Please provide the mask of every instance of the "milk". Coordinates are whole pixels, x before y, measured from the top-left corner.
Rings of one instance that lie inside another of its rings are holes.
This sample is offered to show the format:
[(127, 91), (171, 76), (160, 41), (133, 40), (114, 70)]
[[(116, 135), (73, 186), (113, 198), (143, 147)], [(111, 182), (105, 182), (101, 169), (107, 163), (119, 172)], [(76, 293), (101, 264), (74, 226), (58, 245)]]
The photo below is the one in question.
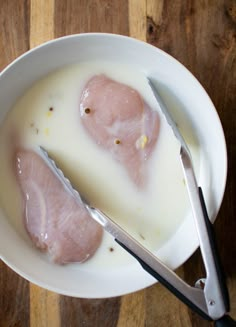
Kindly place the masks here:
[[(0, 129), (0, 182), (0, 202), (11, 223), (26, 241), (30, 243), (23, 224), (21, 196), (13, 171), (10, 141), (14, 131), (22, 144), (27, 148), (37, 150), (39, 145), (45, 148), (77, 189), (91, 204), (103, 211), (151, 251), (155, 252), (168, 240), (178, 228), (186, 216), (190, 208), (189, 202), (179, 157), (179, 144), (161, 113), (158, 105), (152, 94), (145, 77), (144, 73), (134, 67), (98, 61), (69, 66), (52, 73), (32, 86), (17, 102)], [(93, 75), (103, 73), (109, 77), (132, 87), (138, 91), (153, 110), (158, 110), (160, 117), (160, 132), (155, 149), (147, 164), (148, 180), (146, 185), (140, 188), (132, 181), (125, 168), (111, 157), (107, 151), (95, 144), (80, 122), (79, 103), (82, 90), (85, 84)], [(131, 257), (105, 232), (101, 246), (92, 259), (83, 264), (73, 264), (76, 269), (102, 269), (109, 265), (114, 267), (128, 264), (132, 262)], [(189, 132), (185, 137), (189, 142), (189, 146), (193, 157), (196, 173), (198, 173), (199, 161), (198, 145), (194, 136)]]

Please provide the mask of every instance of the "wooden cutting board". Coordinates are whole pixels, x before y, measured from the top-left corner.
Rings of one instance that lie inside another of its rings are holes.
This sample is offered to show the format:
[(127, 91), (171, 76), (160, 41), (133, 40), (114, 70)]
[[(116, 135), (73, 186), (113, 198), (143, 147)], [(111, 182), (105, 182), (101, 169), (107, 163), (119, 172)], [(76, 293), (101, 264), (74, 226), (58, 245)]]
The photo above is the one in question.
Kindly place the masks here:
[[(208, 92), (216, 107), (224, 127), (228, 149), (229, 161), (229, 173), (225, 197), (215, 226), (230, 293), (232, 317), (236, 318), (236, 206), (234, 202), (236, 193), (236, 175), (235, 171), (236, 157), (235, 138), (236, 124), (235, 114), (236, 108), (236, 2), (220, 0), (107, 0), (0, 0), (0, 69), (2, 69), (19, 55), (45, 41), (68, 34), (86, 32), (106, 32), (127, 35), (146, 41), (164, 50), (182, 62), (199, 80)], [(0, 261), (0, 327), (59, 327), (114, 327), (169, 327), (212, 326), (192, 312), (159, 284), (126, 296), (108, 299), (91, 300), (66, 297), (47, 291), (29, 283), (20, 277)], [(204, 274), (199, 250), (177, 272), (188, 281), (192, 283)]]

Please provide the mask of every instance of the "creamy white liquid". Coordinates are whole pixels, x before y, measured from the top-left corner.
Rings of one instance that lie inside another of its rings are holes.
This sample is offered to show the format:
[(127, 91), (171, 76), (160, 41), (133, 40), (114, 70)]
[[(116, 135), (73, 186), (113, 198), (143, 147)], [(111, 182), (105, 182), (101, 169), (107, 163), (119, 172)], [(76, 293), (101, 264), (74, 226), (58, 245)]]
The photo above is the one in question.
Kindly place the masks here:
[[(3, 124), (0, 131), (0, 202), (14, 228), (29, 242), (29, 237), (24, 230), (20, 194), (13, 172), (13, 164), (10, 159), (11, 141), (16, 130), (17, 139), (26, 147), (36, 149), (39, 144), (47, 150), (81, 194), (95, 206), (103, 211), (152, 251), (156, 251), (177, 230), (190, 208), (179, 157), (179, 145), (164, 117), (160, 114), (160, 133), (155, 149), (148, 163), (147, 168), (149, 173), (147, 186), (139, 190), (129, 176), (125, 168), (113, 159), (107, 151), (97, 146), (84, 129), (80, 122), (79, 105), (80, 96), (85, 83), (95, 74), (104, 73), (111, 78), (128, 85), (138, 90), (147, 103), (155, 110), (159, 112), (159, 108), (150, 90), (143, 73), (133, 68), (106, 62), (93, 62), (80, 64), (67, 67), (53, 73), (38, 82), (19, 99)], [(105, 232), (102, 244), (92, 259), (82, 265), (74, 264), (85, 269), (89, 269), (126, 264), (132, 260), (128, 254), (115, 243), (110, 235)], [(188, 132), (187, 137), (197, 173), (199, 164), (199, 154), (196, 139)], [(53, 111), (48, 110), (52, 107)]]

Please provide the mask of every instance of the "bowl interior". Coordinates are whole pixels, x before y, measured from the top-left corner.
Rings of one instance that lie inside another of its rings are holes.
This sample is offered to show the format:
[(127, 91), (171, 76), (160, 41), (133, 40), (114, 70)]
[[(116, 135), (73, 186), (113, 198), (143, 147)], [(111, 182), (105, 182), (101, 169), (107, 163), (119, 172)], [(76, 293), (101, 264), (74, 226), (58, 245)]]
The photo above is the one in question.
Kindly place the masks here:
[[(47, 43), (23, 55), (4, 70), (0, 76), (0, 95), (1, 103), (0, 120), (2, 121), (17, 99), (21, 95), (36, 81), (51, 72), (65, 65), (91, 60), (106, 60), (120, 63), (136, 65), (144, 72), (157, 82), (159, 90), (170, 109), (174, 103), (179, 116), (196, 133), (200, 147), (200, 165), (198, 183), (202, 186), (210, 218), (213, 222), (220, 207), (225, 187), (227, 164), (225, 141), (221, 125), (213, 104), (202, 87), (186, 68), (166, 53), (147, 44), (127, 37), (105, 34), (82, 34), (62, 38)], [(69, 270), (65, 267), (50, 264), (12, 228), (2, 211), (0, 217), (0, 256), (8, 265), (25, 278), (41, 286), (60, 293), (79, 297), (96, 298), (116, 296), (136, 291), (154, 283), (154, 279), (145, 272), (134, 260), (132, 265), (118, 269), (109, 269), (92, 273), (84, 268), (78, 269), (72, 266)], [(191, 213), (181, 225), (175, 234), (157, 253), (158, 257), (174, 269), (180, 265), (191, 255), (198, 245), (198, 241)]]

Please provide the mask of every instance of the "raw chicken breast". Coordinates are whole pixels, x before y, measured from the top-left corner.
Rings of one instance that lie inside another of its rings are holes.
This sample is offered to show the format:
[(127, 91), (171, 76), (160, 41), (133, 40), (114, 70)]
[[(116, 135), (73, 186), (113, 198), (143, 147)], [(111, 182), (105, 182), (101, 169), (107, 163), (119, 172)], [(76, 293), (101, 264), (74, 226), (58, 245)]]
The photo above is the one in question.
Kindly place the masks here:
[(146, 176), (145, 169), (147, 159), (149, 158), (157, 141), (159, 129), (159, 120), (158, 113), (152, 110), (143, 100), (137, 91), (126, 85), (117, 82), (103, 75), (98, 75), (91, 78), (86, 85), (82, 93), (80, 103), (80, 112), (82, 123), (95, 142), (111, 153), (115, 160), (119, 161), (127, 170), (132, 179), (137, 185), (141, 185), (145, 183)]
[(20, 150), (16, 153), (17, 173), (18, 181), (24, 197), (24, 205), (25, 225), (28, 232), (35, 245), (42, 250), (48, 251), (54, 261), (61, 264), (72, 262), (83, 262), (93, 255), (99, 246), (101, 242), (103, 232), (102, 227), (89, 216), (86, 209), (68, 192), (62, 183), (39, 155), (35, 152), (28, 150)]

